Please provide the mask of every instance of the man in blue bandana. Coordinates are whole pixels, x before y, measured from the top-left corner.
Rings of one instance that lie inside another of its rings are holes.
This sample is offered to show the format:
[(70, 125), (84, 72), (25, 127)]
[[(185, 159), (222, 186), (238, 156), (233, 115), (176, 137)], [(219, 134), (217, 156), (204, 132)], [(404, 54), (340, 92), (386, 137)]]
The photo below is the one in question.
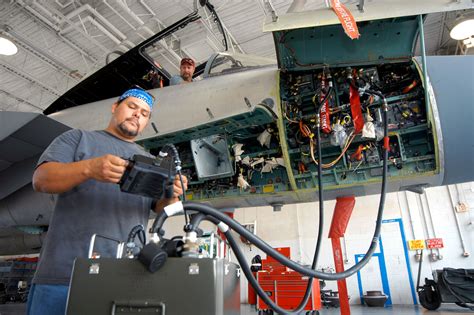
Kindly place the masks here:
[[(46, 241), (42, 248), (40, 259), (28, 300), (28, 314), (45, 314), (49, 315), (64, 314), (73, 262), (76, 257), (87, 257), (90, 238), (95, 233), (119, 240), (126, 240), (128, 234), (133, 227), (140, 224), (146, 227), (151, 209), (158, 213), (164, 206), (178, 201), (188, 182), (183, 177), (184, 187), (175, 178), (173, 198), (157, 200), (121, 192), (118, 183), (124, 172), (128, 163), (126, 159), (136, 154), (152, 156), (132, 141), (148, 124), (153, 106), (153, 96), (141, 89), (130, 89), (120, 96), (111, 108), (112, 116), (108, 126), (105, 130), (89, 131), (75, 129), (66, 132), (55, 139), (40, 157), (33, 178), (33, 186), (36, 191), (58, 195), (53, 215), (49, 227)], [(93, 250), (102, 257), (116, 257), (116, 243), (100, 239)]]

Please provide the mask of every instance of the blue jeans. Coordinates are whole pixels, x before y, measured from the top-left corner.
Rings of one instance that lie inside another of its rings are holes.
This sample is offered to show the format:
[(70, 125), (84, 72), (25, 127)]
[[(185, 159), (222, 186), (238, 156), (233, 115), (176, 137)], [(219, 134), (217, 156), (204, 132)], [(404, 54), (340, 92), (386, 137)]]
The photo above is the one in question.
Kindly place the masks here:
[(65, 285), (56, 285), (36, 284), (32, 284), (29, 292), (27, 304), (27, 315), (65, 315), (68, 292), (69, 287)]

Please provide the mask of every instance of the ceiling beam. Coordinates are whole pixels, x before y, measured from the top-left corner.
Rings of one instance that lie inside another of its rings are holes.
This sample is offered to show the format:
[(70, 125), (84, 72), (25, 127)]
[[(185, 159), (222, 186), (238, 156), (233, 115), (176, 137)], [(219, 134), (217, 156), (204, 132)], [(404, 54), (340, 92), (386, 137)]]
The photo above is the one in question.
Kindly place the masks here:
[(8, 97), (17, 101), (21, 104), (25, 104), (35, 108), (41, 111), (45, 110), (44, 109), (38, 106), (23, 99), (9, 92), (2, 89), (0, 89), (0, 93), (5, 95)]
[(9, 72), (35, 85), (40, 87), (44, 90), (58, 97), (62, 95), (63, 94), (59, 91), (44, 84), (38, 79), (16, 68), (16, 67), (9, 64), (4, 61), (2, 61), (1, 63), (0, 61), (0, 66), (2, 67)]
[(94, 56), (72, 41), (59, 33), (59, 29), (55, 27), (48, 21), (42, 20), (45, 19), (39, 16), (33, 10), (29, 10), (23, 7), (18, 2), (17, 6), (25, 11), (22, 11), (32, 18), (34, 22), (39, 24), (53, 32), (67, 45), (75, 51), (82, 56), (87, 69), (92, 67), (87, 63), (86, 58), (93, 64), (92, 68), (99, 63), (99, 60)]
[[(3, 27), (0, 27), (0, 34), (6, 34), (13, 38), (14, 41), (20, 46), (27, 51), (43, 61), (53, 68), (53, 69), (62, 73), (68, 76), (72, 73), (70, 72), (75, 71), (62, 62), (55, 58), (50, 54), (41, 48), (35, 45), (25, 38), (20, 35), (16, 32), (12, 30), (12, 28), (7, 25), (3, 25)], [(73, 79), (77, 82), (81, 81), (74, 77), (71, 77)]]
[(437, 56), (439, 51), (440, 51), (442, 40), (444, 36), (444, 31), (445, 27), (444, 27), (447, 15), (447, 12), (444, 12), (442, 15), (440, 26), (440, 30), (439, 30), (437, 43), (436, 50), (436, 54)]

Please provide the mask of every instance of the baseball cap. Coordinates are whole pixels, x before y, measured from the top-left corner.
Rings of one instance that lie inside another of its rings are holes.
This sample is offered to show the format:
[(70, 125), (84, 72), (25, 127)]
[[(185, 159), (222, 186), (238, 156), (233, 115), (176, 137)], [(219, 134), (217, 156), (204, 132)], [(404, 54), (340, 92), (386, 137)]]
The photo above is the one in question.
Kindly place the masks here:
[(184, 58), (182, 59), (180, 64), (183, 65), (183, 64), (187, 64), (193, 66), (195, 66), (195, 63), (193, 59), (189, 58), (185, 57), (187, 58)]

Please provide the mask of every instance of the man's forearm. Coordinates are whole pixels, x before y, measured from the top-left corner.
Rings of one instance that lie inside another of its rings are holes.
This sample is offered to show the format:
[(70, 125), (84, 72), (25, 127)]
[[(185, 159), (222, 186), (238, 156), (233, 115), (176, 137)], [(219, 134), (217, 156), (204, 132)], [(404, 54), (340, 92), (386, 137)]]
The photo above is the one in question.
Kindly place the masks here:
[(36, 191), (47, 193), (60, 193), (68, 191), (89, 179), (90, 179), (90, 174), (88, 174), (88, 160), (69, 163), (48, 162), (41, 165), (37, 168), (33, 176), (33, 186)]

